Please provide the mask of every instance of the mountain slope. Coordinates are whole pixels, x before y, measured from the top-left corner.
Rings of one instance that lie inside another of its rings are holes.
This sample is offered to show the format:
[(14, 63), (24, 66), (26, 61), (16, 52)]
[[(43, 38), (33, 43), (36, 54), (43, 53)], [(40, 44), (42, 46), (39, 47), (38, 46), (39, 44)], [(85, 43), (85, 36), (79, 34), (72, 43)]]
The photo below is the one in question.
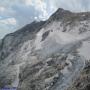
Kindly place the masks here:
[(40, 22), (32, 22), (32, 23), (27, 25), (14, 33), (9, 34), (4, 37), (1, 44), (0, 49), (1, 52), (0, 55), (1, 56), (0, 59), (3, 59), (8, 56), (8, 54), (14, 51), (18, 46), (19, 45), (22, 43), (23, 43), (28, 40), (35, 38), (35, 34), (40, 30), (41, 27), (42, 29), (42, 25), (46, 22), (42, 21)]
[[(5, 36), (0, 43), (0, 87), (15, 87), (19, 90), (65, 90), (69, 89), (74, 90), (80, 90), (79, 85), (77, 89), (74, 89), (75, 85), (73, 82), (79, 83), (75, 80), (83, 75), (82, 73), (87, 66), (86, 62), (90, 60), (90, 54), (89, 56), (90, 48), (90, 13), (88, 12), (79, 13), (75, 13), (59, 8), (47, 21), (39, 22), (34, 22), (30, 24), (15, 32)], [(88, 83), (84, 85), (86, 86), (90, 84), (89, 80)], [(87, 90), (83, 88), (82, 90)], [(80, 82), (82, 81), (81, 79)]]

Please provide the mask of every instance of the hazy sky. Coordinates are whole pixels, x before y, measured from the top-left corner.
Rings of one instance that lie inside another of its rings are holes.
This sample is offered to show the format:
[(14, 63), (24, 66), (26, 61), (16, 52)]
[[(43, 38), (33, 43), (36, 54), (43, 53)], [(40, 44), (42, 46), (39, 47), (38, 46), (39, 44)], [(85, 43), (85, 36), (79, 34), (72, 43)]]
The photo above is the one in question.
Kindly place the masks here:
[(73, 11), (77, 12), (80, 11), (90, 11), (90, 0), (0, 0), (0, 38), (1, 38), (6, 34), (12, 32), (33, 21), (34, 20), (44, 20), (48, 18), (52, 13), (60, 7), (61, 8), (67, 9)]

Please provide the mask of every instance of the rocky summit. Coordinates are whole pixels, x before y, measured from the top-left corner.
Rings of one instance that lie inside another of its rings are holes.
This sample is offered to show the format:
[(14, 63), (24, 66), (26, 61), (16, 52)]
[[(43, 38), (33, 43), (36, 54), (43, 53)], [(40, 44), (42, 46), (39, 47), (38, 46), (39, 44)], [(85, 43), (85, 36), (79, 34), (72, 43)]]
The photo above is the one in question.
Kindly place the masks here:
[(90, 90), (90, 12), (86, 12), (76, 13), (66, 10), (59, 8), (48, 20), (39, 22), (35, 21), (30, 24), (29, 24), (13, 33), (11, 33), (7, 35), (1, 40), (0, 41), (0, 87), (1, 89), (6, 87), (11, 88), (15, 87), (16, 89), (17, 90)]

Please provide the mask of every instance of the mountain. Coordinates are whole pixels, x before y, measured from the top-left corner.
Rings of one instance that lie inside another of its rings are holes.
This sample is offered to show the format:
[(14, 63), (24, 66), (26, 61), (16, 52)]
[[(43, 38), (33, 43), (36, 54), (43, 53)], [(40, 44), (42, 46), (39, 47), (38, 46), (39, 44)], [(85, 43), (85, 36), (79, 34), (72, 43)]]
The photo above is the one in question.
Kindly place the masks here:
[(59, 8), (48, 20), (39, 22), (35, 21), (30, 24), (29, 24), (13, 33), (11, 33), (7, 35), (1, 40), (0, 41), (0, 88), (8, 87), (9, 88), (15, 87), (18, 90), (90, 90), (90, 12), (86, 12), (76, 13), (66, 10)]

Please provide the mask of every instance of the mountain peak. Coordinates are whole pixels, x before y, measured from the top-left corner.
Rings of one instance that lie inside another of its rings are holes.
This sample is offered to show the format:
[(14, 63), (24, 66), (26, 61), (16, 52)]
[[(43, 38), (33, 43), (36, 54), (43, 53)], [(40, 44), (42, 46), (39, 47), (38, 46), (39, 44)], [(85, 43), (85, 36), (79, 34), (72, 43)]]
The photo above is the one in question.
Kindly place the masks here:
[(49, 18), (52, 20), (61, 20), (68, 16), (72, 15), (73, 13), (68, 10), (65, 10), (61, 8), (58, 8), (56, 12)]
[(68, 13), (66, 12), (71, 13), (69, 10), (66, 10), (62, 8), (58, 8), (56, 12), (61, 13)]

